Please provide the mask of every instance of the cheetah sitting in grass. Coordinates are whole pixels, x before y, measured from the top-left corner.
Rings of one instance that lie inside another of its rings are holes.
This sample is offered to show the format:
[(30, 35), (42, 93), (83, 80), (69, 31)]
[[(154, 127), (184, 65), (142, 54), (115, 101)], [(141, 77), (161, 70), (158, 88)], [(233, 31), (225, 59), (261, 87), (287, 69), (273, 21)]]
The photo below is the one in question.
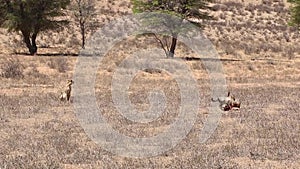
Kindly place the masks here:
[(72, 90), (71, 85), (75, 82), (72, 80), (68, 80), (67, 83), (66, 88), (65, 88), (63, 92), (62, 90), (60, 97), (58, 98), (62, 101), (70, 101), (71, 91)]
[(238, 110), (240, 107), (241, 103), (237, 100), (235, 98), (232, 94), (231, 96), (229, 91), (227, 97), (220, 97), (216, 99), (211, 99), (212, 101), (217, 102), (217, 100), (220, 104), (220, 108), (224, 111), (234, 110)]

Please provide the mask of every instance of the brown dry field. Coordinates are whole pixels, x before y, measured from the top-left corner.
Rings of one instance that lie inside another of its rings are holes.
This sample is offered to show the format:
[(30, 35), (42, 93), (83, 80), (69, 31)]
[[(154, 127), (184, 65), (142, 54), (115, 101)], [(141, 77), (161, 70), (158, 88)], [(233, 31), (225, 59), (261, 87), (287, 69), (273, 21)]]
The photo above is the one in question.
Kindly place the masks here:
[[(295, 30), (287, 26), (283, 18), (287, 17), (287, 4), (280, 1), (267, 1), (266, 4), (271, 3), (271, 7), (248, 5), (253, 3), (260, 5), (262, 1), (246, 1), (249, 3), (238, 3), (239, 1), (222, 1), (225, 5), (213, 13), (219, 19), (208, 23), (203, 33), (212, 41), (220, 55), (228, 88), (242, 103), (241, 110), (224, 112), (216, 130), (206, 143), (200, 144), (197, 139), (209, 112), (208, 108), (210, 104), (210, 82), (201, 60), (182, 58), (194, 56), (192, 52), (179, 42), (177, 57), (181, 58), (189, 67), (198, 83), (201, 100), (197, 114), (196, 123), (185, 139), (172, 149), (158, 156), (146, 158), (136, 158), (122, 157), (111, 153), (95, 143), (88, 137), (75, 115), (73, 103), (63, 103), (58, 100), (59, 92), (65, 84), (66, 79), (72, 79), (79, 49), (78, 36), (72, 34), (71, 26), (62, 32), (47, 32), (41, 35), (38, 40), (40, 47), (37, 56), (30, 56), (23, 54), (26, 50), (22, 44), (17, 43), (18, 35), (1, 30), (0, 43), (0, 73), (3, 73), (8, 58), (18, 59), (17, 63), (23, 66), (23, 78), (18, 79), (0, 77), (0, 168), (63, 168), (67, 169), (106, 168), (233, 168), (241, 169), (256, 168), (283, 168), (296, 169), (300, 168), (300, 56), (299, 39)], [(147, 125), (134, 123), (126, 119), (119, 114), (113, 104), (111, 96), (111, 81), (114, 71), (124, 58), (136, 51), (149, 47), (157, 46), (154, 40), (131, 37), (119, 43), (106, 55), (97, 73), (95, 89), (98, 106), (104, 108), (102, 114), (114, 128), (123, 134), (133, 137), (152, 136), (162, 131), (172, 122), (178, 113), (180, 102), (180, 96), (178, 86), (172, 77), (166, 73), (140, 71), (133, 80), (129, 89), (129, 96), (133, 105), (139, 110), (145, 110), (149, 108), (148, 92), (154, 89), (161, 89), (166, 93), (167, 107), (163, 115), (155, 121)], [(102, 13), (98, 20), (105, 22), (122, 15), (130, 13), (128, 1), (98, 1), (99, 8)]]

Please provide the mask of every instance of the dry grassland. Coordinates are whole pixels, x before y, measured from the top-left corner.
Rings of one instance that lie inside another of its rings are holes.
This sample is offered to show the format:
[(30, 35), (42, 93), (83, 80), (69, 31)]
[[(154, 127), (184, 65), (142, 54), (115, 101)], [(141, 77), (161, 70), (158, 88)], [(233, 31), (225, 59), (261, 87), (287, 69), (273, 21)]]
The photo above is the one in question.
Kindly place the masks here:
[[(228, 88), (242, 102), (241, 109), (237, 111), (224, 112), (216, 130), (207, 142), (203, 144), (198, 143), (198, 136), (209, 113), (208, 109), (210, 102), (210, 82), (201, 60), (193, 59), (182, 59), (190, 68), (198, 83), (201, 100), (199, 104), (200, 110), (197, 114), (196, 124), (186, 138), (173, 149), (159, 156), (148, 158), (133, 158), (121, 157), (111, 153), (95, 143), (87, 136), (75, 115), (72, 103), (63, 103), (58, 100), (59, 91), (65, 84), (65, 79), (71, 79), (76, 62), (80, 44), (71, 26), (62, 32), (53, 33), (47, 32), (39, 37), (40, 48), (37, 56), (29, 56), (21, 53), (27, 52), (23, 45), (14, 43), (20, 36), (1, 30), (0, 53), (0, 127), (0, 168), (63, 168), (67, 169), (106, 168), (233, 168), (241, 169), (256, 168), (284, 168), (295, 169), (300, 168), (300, 53), (298, 32), (293, 28), (286, 26), (287, 6), (285, 2), (264, 0), (244, 3), (237, 1), (222, 1), (223, 5), (215, 6), (214, 16), (218, 19), (209, 22), (204, 31), (205, 35), (213, 42), (221, 57)], [(174, 79), (167, 72), (151, 72), (141, 71), (134, 78), (129, 89), (129, 96), (133, 105), (139, 110), (145, 110), (149, 108), (148, 92), (154, 89), (161, 89), (166, 93), (167, 107), (164, 113), (161, 117), (147, 125), (134, 123), (121, 116), (113, 105), (111, 93), (111, 81), (114, 71), (123, 59), (134, 52), (144, 48), (156, 46), (155, 40), (131, 37), (119, 43), (106, 56), (97, 72), (96, 91), (97, 104), (103, 108), (102, 114), (114, 128), (123, 134), (134, 137), (151, 136), (159, 133), (172, 123), (178, 114), (180, 99), (179, 89)], [(98, 7), (101, 12), (98, 19), (104, 23), (116, 17), (130, 13), (128, 1), (98, 1)], [(193, 52), (186, 48), (183, 44), (179, 44), (177, 57), (183, 58), (193, 56)], [(13, 71), (6, 71), (11, 66)], [(5, 78), (12, 75), (16, 78)], [(7, 47), (12, 43), (14, 47)], [(4, 74), (10, 72), (14, 74)]]

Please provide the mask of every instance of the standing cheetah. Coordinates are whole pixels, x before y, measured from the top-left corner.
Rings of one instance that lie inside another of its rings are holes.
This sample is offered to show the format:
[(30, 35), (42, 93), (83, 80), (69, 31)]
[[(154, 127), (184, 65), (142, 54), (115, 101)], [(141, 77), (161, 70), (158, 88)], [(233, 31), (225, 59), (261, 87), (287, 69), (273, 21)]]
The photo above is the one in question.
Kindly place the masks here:
[(70, 100), (71, 92), (72, 89), (71, 86), (74, 82), (73, 80), (68, 80), (67, 83), (66, 87), (62, 93), (61, 91), (61, 94), (59, 98), (61, 101), (69, 101)]

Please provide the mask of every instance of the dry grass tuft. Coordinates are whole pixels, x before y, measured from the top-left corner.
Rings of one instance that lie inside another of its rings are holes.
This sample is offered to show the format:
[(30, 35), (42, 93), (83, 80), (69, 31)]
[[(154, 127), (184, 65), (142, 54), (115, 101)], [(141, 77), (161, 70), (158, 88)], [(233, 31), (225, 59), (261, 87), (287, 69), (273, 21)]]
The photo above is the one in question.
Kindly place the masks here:
[(48, 63), (46, 64), (52, 69), (57, 69), (58, 71), (58, 72), (62, 73), (66, 72), (69, 68), (68, 61), (65, 57), (58, 57), (56, 58), (50, 58)]
[[(12, 79), (0, 78), (0, 168), (156, 168), (243, 168), (299, 168), (300, 140), (299, 110), (300, 104), (299, 82), (300, 78), (299, 40), (294, 28), (285, 27), (287, 14), (285, 5), (282, 0), (265, 0), (261, 3), (253, 0), (243, 3), (239, 0), (235, 2), (227, 0), (223, 5), (215, 6), (217, 20), (211, 21), (204, 32), (225, 56), (221, 58), (228, 87), (242, 102), (242, 108), (237, 111), (224, 112), (213, 135), (203, 144), (199, 144), (199, 134), (209, 114), (211, 86), (210, 79), (201, 60), (194, 57), (192, 53), (179, 43), (178, 48), (178, 56), (192, 58), (183, 60), (189, 66), (198, 83), (201, 102), (194, 127), (185, 138), (178, 145), (161, 155), (149, 158), (131, 158), (121, 157), (106, 150), (92, 141), (85, 132), (74, 112), (73, 104), (62, 103), (58, 100), (59, 92), (59, 87), (64, 85), (66, 79), (71, 78), (73, 72), (67, 71), (75, 66), (77, 57), (63, 57), (68, 47), (75, 51), (78, 45), (71, 29), (61, 33), (49, 33), (39, 40), (46, 48), (40, 48), (39, 52), (47, 54), (40, 56), (12, 55), (8, 57), (21, 59), (7, 62), (7, 54), (0, 54), (0, 64), (1, 72), (20, 72), (12, 75), (19, 74), (22, 79)], [(95, 89), (95, 95), (98, 106), (104, 110), (99, 112), (116, 131), (129, 137), (145, 138), (151, 136), (155, 136), (163, 131), (178, 118), (181, 98), (177, 82), (167, 73), (152, 68), (138, 73), (132, 81), (128, 89), (128, 96), (133, 106), (139, 110), (146, 111), (150, 106), (148, 95), (151, 91), (160, 90), (165, 91), (166, 101), (166, 110), (161, 117), (151, 123), (143, 124), (135, 123), (123, 117), (121, 113), (117, 111), (112, 101), (111, 86), (113, 75), (124, 59), (141, 49), (159, 47), (152, 38), (142, 38), (137, 39), (131, 37), (115, 45), (113, 49), (109, 51), (99, 67)], [(99, 19), (104, 23), (129, 11), (130, 1), (110, 0), (108, 1), (98, 1), (101, 15)], [(75, 40), (70, 42), (65, 44), (65, 40)], [(0, 34), (0, 40), (4, 33)]]
[(13, 58), (8, 58), (3, 64), (1, 67), (2, 71), (1, 76), (5, 78), (12, 78), (17, 79), (24, 78), (23, 72), (24, 68), (24, 66), (20, 63), (19, 59)]

